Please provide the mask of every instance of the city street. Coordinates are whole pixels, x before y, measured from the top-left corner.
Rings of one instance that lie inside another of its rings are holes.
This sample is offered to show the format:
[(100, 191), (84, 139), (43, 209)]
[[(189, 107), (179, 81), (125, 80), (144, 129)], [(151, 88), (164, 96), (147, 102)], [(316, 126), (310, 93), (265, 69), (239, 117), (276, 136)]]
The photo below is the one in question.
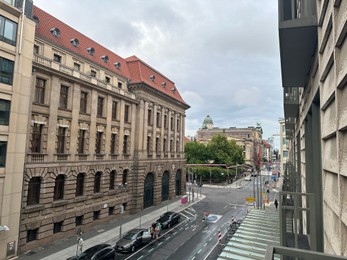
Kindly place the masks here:
[[(241, 180), (239, 188), (221, 187), (203, 187), (202, 192), (207, 198), (182, 211), (181, 212), (181, 222), (169, 230), (162, 230), (161, 237), (133, 254), (117, 254), (118, 259), (212, 259), (216, 259), (218, 255), (227, 241), (226, 233), (232, 216), (236, 219), (243, 219), (247, 211), (245, 198), (252, 196), (253, 190), (253, 186), (252, 181), (245, 181)], [(221, 243), (218, 243), (218, 231), (220, 230), (223, 236)], [(205, 213), (210, 217), (207, 223), (202, 220)]]

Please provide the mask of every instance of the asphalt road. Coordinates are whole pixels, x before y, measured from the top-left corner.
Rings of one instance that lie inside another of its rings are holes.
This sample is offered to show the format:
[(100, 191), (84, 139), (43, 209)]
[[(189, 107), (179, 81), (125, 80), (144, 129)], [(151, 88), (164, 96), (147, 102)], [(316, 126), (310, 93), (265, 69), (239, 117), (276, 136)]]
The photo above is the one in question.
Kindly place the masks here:
[[(148, 259), (159, 260), (163, 259), (174, 260), (178, 259), (187, 260), (199, 259), (203, 260), (208, 259), (216, 259), (220, 253), (230, 237), (226, 235), (232, 215), (237, 219), (241, 219), (245, 217), (247, 210), (245, 200), (246, 197), (252, 197), (253, 193), (253, 186), (252, 182), (242, 181), (240, 188), (211, 188), (203, 187), (202, 192), (207, 198), (195, 204), (181, 212), (181, 222), (168, 230), (162, 230), (160, 238), (152, 242), (148, 245), (140, 249), (134, 254), (117, 254), (117, 259)], [(218, 241), (218, 233), (219, 229), (224, 237), (220, 243)], [(210, 221), (206, 222), (202, 221), (205, 213)]]

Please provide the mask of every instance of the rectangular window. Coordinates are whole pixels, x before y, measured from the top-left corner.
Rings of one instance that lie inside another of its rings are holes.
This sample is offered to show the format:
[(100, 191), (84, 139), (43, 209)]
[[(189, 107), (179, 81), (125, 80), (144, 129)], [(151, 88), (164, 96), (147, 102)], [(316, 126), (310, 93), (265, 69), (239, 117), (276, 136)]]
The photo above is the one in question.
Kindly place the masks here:
[(180, 121), (181, 120), (177, 119), (177, 132), (180, 132)]
[(5, 167), (6, 163), (7, 146), (7, 142), (5, 141), (0, 141), (0, 167)]
[(61, 222), (55, 222), (53, 225), (53, 234), (58, 233), (62, 231), (63, 223), (63, 221), (59, 221)]
[(167, 154), (167, 140), (168, 139), (164, 138), (163, 143), (163, 150), (164, 154)]
[(100, 217), (100, 211), (94, 211), (93, 214), (93, 220), (98, 220)]
[(112, 120), (117, 120), (117, 101), (112, 101)]
[(83, 129), (79, 129), (78, 142), (78, 153), (80, 154), (84, 154), (85, 146), (85, 136), (86, 130)]
[(16, 45), (17, 29), (17, 23), (14, 22), (2, 16), (0, 16), (0, 40), (14, 46)]
[(112, 133), (111, 136), (111, 142), (110, 153), (113, 154), (117, 154), (116, 147), (116, 139), (117, 135), (114, 133)]
[(156, 119), (156, 124), (158, 128), (161, 127), (161, 116), (160, 112), (157, 112)]
[(60, 127), (58, 128), (57, 145), (57, 153), (59, 154), (63, 154), (65, 151), (65, 134), (66, 128), (64, 127)]
[(114, 215), (115, 207), (113, 206), (114, 207), (109, 207), (109, 215)]
[(96, 71), (92, 70), (90, 72), (90, 76), (95, 78), (97, 74)]
[(46, 80), (40, 78), (36, 78), (35, 90), (35, 94), (34, 101), (35, 103), (44, 104), (45, 100), (45, 88)]
[(129, 123), (129, 113), (130, 107), (127, 105), (125, 105), (124, 117), (124, 121), (125, 123)]
[(123, 146), (123, 153), (124, 155), (128, 155), (128, 149), (129, 141), (129, 137), (128, 135), (124, 135)]
[(168, 128), (168, 124), (166, 123), (168, 123), (167, 116), (168, 115), (164, 115), (164, 128), (167, 129)]
[(34, 45), (34, 49), (33, 52), (36, 56), (37, 55), (39, 54), (39, 50), (40, 50), (38, 45)]
[(98, 117), (102, 117), (103, 116), (103, 112), (104, 98), (99, 96), (98, 98), (97, 109), (97, 115)]
[(170, 121), (171, 125), (171, 130), (174, 130), (174, 119), (175, 118), (171, 117), (171, 123)]
[(147, 136), (147, 154), (150, 155), (151, 153), (151, 137), (149, 136)]
[(96, 151), (95, 149), (96, 154), (101, 154), (102, 150), (102, 140), (103, 132), (97, 132), (96, 135)]
[(87, 103), (88, 93), (86, 92), (81, 92), (80, 97), (80, 113), (87, 113)]
[(115, 181), (116, 173), (115, 171), (111, 171), (110, 174), (110, 179), (109, 188), (110, 190), (114, 190), (115, 188)]
[(148, 125), (152, 125), (152, 110), (150, 109), (148, 109)]
[(83, 223), (83, 215), (81, 216), (77, 216), (75, 219), (75, 225), (77, 226), (81, 226)]
[(111, 80), (110, 77), (106, 76), (105, 77), (105, 82), (109, 84), (110, 84)]
[(8, 126), (9, 125), (10, 109), (11, 102), (7, 100), (0, 99), (0, 125), (4, 125)]
[(61, 58), (63, 58), (59, 55), (55, 53), (54, 52), (53, 59), (54, 61), (58, 63), (61, 63)]
[(173, 153), (174, 147), (174, 145), (173, 140), (170, 140), (170, 152)]
[(60, 103), (59, 108), (66, 109), (67, 109), (68, 101), (68, 92), (69, 88), (67, 86), (61, 85), (60, 94)]
[(118, 82), (118, 88), (122, 89), (122, 82)]
[(80, 64), (75, 62), (74, 63), (74, 70), (79, 71), (80, 71)]
[(0, 57), (0, 82), (5, 84), (12, 85), (13, 80), (14, 66), (14, 62), (10, 60)]
[(43, 125), (41, 124), (36, 124), (36, 122), (33, 126), (32, 131), (32, 141), (31, 152), (34, 153), (41, 153), (41, 143), (42, 133)]
[(38, 228), (37, 229), (27, 230), (27, 237), (26, 241), (29, 242), (37, 240)]

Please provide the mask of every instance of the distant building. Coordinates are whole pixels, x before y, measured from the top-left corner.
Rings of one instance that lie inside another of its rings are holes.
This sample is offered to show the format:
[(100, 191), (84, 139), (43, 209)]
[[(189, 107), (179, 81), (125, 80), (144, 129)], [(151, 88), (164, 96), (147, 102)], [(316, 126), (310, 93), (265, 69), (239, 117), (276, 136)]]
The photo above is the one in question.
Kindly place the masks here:
[(225, 135), (228, 140), (234, 140), (241, 148), (242, 146), (245, 163), (251, 165), (255, 167), (258, 162), (258, 152), (262, 153), (262, 136), (263, 132), (259, 123), (256, 127), (238, 128), (234, 127), (226, 128), (222, 128), (214, 127), (213, 121), (211, 117), (207, 115), (204, 120), (202, 124), (202, 128), (197, 131), (196, 140), (197, 142), (206, 144), (210, 142), (213, 136), (220, 134)]

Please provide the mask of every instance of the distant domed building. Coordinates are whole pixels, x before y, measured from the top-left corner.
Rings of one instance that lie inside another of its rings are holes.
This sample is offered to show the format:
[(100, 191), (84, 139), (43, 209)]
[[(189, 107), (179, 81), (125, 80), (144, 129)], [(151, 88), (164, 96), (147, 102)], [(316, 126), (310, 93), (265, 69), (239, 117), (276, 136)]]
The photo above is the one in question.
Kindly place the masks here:
[(213, 136), (220, 134), (225, 135), (228, 140), (233, 140), (244, 150), (243, 154), (244, 154), (245, 163), (253, 166), (257, 166), (259, 145), (261, 145), (263, 131), (261, 126), (258, 122), (256, 127), (252, 126), (245, 128), (235, 128), (237, 127), (222, 128), (214, 127), (212, 118), (208, 114), (203, 121), (202, 128), (197, 131), (196, 142), (206, 144), (210, 142)]
[(213, 127), (213, 122), (212, 118), (208, 115), (207, 115), (204, 120), (203, 122), (202, 129), (212, 129)]

